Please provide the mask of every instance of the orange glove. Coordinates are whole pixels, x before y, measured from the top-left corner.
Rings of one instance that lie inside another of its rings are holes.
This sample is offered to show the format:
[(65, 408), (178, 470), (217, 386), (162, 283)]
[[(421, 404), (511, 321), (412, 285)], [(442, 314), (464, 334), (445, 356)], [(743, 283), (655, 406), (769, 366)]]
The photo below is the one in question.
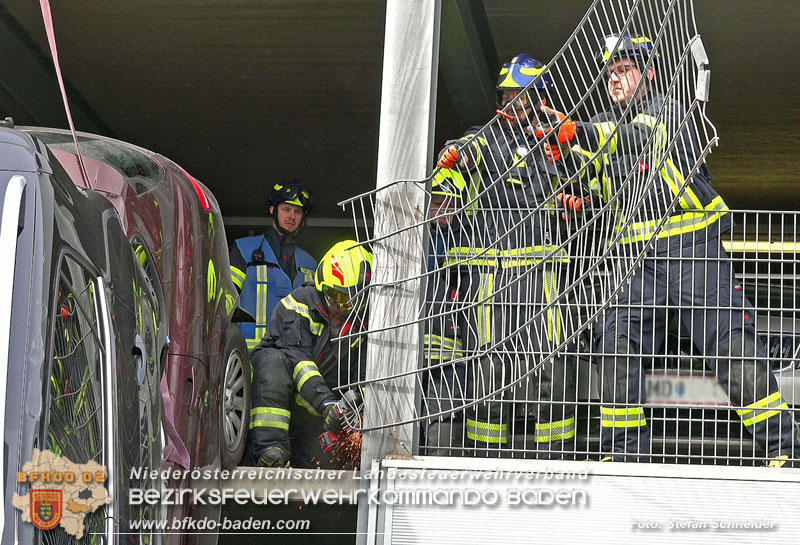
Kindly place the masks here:
[(553, 146), (548, 142), (543, 143), (543, 149), (547, 160), (550, 162), (555, 162), (561, 159), (562, 155), (561, 151), (559, 146)]
[(592, 200), (588, 197), (582, 197), (569, 194), (563, 192), (556, 195), (556, 200), (557, 206), (565, 208), (568, 212), (562, 215), (562, 219), (569, 220), (572, 215), (569, 213), (579, 214), (585, 204), (589, 204)]
[(577, 127), (576, 123), (567, 117), (562, 113), (554, 110), (546, 106), (541, 106), (540, 110), (547, 119), (547, 123), (538, 125), (536, 131), (536, 136), (541, 139), (546, 135), (552, 133), (552, 127), (562, 122), (564, 123), (559, 127), (557, 135), (559, 144), (565, 144), (573, 140), (575, 136)]
[(468, 156), (460, 151), (460, 145), (452, 144), (443, 149), (440, 153), (437, 162), (438, 167), (450, 169), (456, 166), (460, 168), (466, 168), (468, 161)]
[(559, 205), (571, 211), (580, 212), (580, 211), (584, 204), (589, 204), (592, 200), (588, 197), (582, 197), (562, 192), (558, 194), (556, 198)]

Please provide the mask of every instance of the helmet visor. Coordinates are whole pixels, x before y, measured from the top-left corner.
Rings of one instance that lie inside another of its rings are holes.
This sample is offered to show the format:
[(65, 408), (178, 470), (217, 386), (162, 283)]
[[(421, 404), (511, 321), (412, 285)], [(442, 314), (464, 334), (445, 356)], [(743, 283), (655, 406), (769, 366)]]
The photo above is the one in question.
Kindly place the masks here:
[(349, 294), (330, 286), (323, 286), (323, 293), (331, 310), (338, 314), (343, 315), (349, 314), (353, 310), (354, 305)]
[(533, 101), (528, 91), (524, 91), (519, 89), (504, 89), (502, 88), (497, 90), (497, 107), (502, 109), (503, 108), (510, 103), (513, 103), (513, 109), (523, 109), (529, 107)]

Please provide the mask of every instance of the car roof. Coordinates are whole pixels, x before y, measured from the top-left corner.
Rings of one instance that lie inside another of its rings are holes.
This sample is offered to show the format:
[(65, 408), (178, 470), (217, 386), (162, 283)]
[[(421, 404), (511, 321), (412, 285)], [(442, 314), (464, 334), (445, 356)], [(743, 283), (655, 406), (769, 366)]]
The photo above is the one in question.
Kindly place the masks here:
[[(87, 167), (94, 161), (105, 164), (117, 173), (115, 177), (108, 168), (94, 167), (104, 177), (93, 177), (97, 180), (106, 180), (99, 188), (120, 193), (122, 188), (118, 186), (119, 181), (124, 181), (139, 195), (154, 188), (166, 179), (166, 173), (162, 163), (166, 159), (147, 150), (122, 141), (86, 133), (77, 133), (82, 156)], [(76, 161), (64, 154), (70, 154), (77, 159), (76, 147), (72, 134), (67, 130), (32, 127), (24, 127), (23, 129), (43, 141), (56, 155), (62, 163), (72, 163)]]

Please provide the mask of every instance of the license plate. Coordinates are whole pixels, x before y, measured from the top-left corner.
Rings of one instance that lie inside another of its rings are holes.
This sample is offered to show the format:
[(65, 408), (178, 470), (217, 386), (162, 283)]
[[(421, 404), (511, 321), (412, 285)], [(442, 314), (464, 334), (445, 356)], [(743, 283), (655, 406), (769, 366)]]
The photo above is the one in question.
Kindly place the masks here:
[(717, 381), (716, 376), (664, 375), (647, 374), (645, 378), (647, 403), (653, 405), (690, 406), (726, 406), (730, 404), (727, 395)]

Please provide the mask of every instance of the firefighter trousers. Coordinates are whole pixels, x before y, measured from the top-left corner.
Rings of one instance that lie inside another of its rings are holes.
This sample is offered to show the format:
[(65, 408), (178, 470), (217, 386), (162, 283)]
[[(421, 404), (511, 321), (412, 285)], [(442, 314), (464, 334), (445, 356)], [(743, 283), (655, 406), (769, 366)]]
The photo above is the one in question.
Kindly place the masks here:
[(754, 325), (755, 315), (735, 276), (730, 261), (717, 237), (689, 245), (671, 245), (647, 257), (617, 300), (606, 312), (597, 339), (602, 355), (600, 365), (601, 383), (601, 446), (603, 453), (623, 461), (639, 461), (644, 458), (625, 454), (650, 454), (650, 435), (642, 405), (645, 401), (644, 378), (641, 360), (663, 350), (670, 313), (676, 313), (683, 331), (689, 334), (694, 345), (704, 356), (704, 364), (715, 373), (719, 383), (726, 392), (746, 428), (770, 458), (782, 454), (794, 455), (797, 441), (794, 420), (778, 389), (777, 381), (770, 368), (765, 345), (757, 336)]
[(275, 348), (263, 348), (252, 352), (253, 377), (251, 419), (243, 465), (254, 467), (262, 452), (269, 446), (279, 446), (291, 454), (291, 466), (302, 468), (331, 467), (329, 456), (324, 453), (319, 443), (319, 435), (324, 432), (324, 423), (320, 414), (297, 392), (292, 375), (292, 364), (283, 352)]
[(459, 298), (457, 286), (445, 274), (433, 274), (428, 277), (426, 308), (429, 316), (425, 323), (424, 354), (423, 389), (422, 412), (433, 417), (423, 423), (425, 453), (429, 455), (446, 456), (461, 455), (463, 445), (464, 425), (464, 412), (463, 407), (469, 398), (463, 343), (460, 334), (464, 328), (462, 319), (463, 313), (458, 312)]
[[(553, 353), (567, 333), (569, 321), (563, 310), (562, 298), (564, 279), (560, 263), (540, 263), (535, 267), (509, 267), (487, 277), (474, 279), (473, 283), (480, 287), (476, 301), (485, 301), (474, 308), (473, 312), (479, 357), (470, 364), (468, 371), (476, 399), (491, 396), (475, 406), (466, 422), (467, 448), (489, 453), (508, 447), (539, 451), (538, 457), (551, 458), (570, 457), (574, 451), (576, 386), (576, 364), (574, 358)], [(536, 422), (530, 427), (525, 421), (519, 430), (509, 430), (519, 406), (527, 416), (531, 404)], [(524, 445), (510, 444), (512, 438), (525, 441)]]
[(431, 418), (425, 425), (425, 442), (427, 455), (444, 456), (461, 456), (464, 443), (464, 411), (456, 408), (464, 405), (471, 394), (466, 375), (466, 364), (462, 362), (448, 363), (441, 367), (430, 370), (425, 373), (426, 391), (423, 410), (426, 414), (435, 415), (439, 413), (445, 413), (440, 416)]

